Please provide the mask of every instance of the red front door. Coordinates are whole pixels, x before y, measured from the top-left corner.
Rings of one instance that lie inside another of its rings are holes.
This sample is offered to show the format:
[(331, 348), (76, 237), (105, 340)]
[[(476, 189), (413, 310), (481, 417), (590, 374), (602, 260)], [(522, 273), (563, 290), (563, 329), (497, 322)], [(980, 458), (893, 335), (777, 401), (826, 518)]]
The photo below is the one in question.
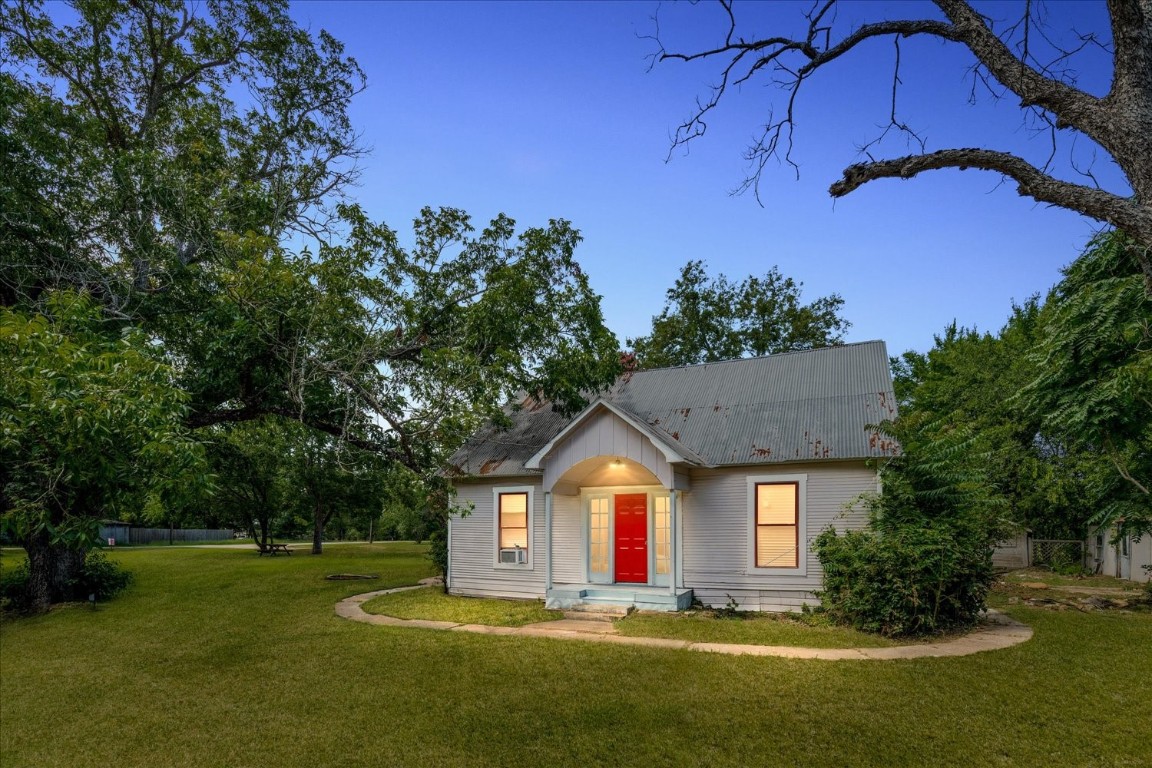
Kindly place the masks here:
[(647, 518), (647, 494), (619, 494), (614, 497), (615, 535), (615, 582), (648, 583)]

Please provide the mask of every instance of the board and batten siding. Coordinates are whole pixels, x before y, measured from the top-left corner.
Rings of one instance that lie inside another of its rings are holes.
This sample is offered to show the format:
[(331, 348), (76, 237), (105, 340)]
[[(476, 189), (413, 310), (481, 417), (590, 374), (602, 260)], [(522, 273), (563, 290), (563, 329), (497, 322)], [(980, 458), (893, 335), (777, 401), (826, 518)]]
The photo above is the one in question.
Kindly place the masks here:
[(604, 459), (615, 457), (630, 459), (646, 468), (667, 488), (675, 482), (674, 470), (665, 457), (651, 440), (614, 413), (603, 411), (578, 426), (555, 447), (544, 462), (544, 485), (551, 488), (561, 481), (561, 477), (574, 466), (589, 459)]
[(743, 609), (774, 611), (799, 610), (804, 603), (811, 605), (818, 603), (813, 593), (822, 587), (822, 571), (818, 560), (807, 545), (806, 576), (749, 573), (749, 526), (748, 479), (751, 475), (807, 475), (806, 529), (800, 538), (808, 542), (831, 524), (840, 531), (863, 528), (867, 517), (859, 504), (846, 515), (846, 508), (863, 493), (877, 491), (877, 474), (862, 463), (823, 462), (810, 464), (779, 464), (711, 470), (697, 470), (692, 473), (692, 490), (683, 496), (683, 585), (693, 589), (695, 598), (707, 605), (724, 606), (731, 596)]

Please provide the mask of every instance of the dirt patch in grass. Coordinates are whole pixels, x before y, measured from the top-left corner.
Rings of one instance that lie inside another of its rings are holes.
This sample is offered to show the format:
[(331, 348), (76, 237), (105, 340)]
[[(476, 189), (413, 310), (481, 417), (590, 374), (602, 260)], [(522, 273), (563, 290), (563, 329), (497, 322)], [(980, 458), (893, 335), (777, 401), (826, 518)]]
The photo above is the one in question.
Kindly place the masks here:
[(1074, 610), (1086, 612), (1115, 610), (1152, 611), (1152, 601), (1147, 590), (1141, 584), (1106, 576), (1086, 576), (1064, 575), (1037, 568), (1030, 568), (1003, 573), (993, 586), (988, 602), (991, 607), (1003, 607), (1021, 605), (1059, 611)]

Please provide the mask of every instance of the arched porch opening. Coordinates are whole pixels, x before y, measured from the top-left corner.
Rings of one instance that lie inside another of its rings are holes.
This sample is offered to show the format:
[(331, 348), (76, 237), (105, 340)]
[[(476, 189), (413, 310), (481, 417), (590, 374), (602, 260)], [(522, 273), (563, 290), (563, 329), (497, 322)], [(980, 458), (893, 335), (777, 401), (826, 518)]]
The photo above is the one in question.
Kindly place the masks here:
[[(691, 592), (678, 587), (678, 514), (679, 492), (669, 487), (644, 463), (624, 456), (609, 455), (592, 457), (575, 462), (559, 475), (546, 495), (546, 522), (548, 546), (548, 605), (562, 608), (580, 604), (623, 604), (669, 610), (687, 607), (691, 600)], [(553, 583), (553, 553), (564, 565), (560, 579)]]

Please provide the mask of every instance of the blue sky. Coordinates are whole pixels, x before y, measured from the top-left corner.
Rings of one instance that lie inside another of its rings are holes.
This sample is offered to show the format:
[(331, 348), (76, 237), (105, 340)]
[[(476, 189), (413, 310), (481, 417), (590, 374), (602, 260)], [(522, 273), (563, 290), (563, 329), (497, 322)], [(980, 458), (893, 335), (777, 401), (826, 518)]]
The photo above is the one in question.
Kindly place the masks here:
[[(333, 33), (367, 73), (368, 89), (353, 102), (353, 119), (372, 151), (355, 197), (374, 216), (403, 233), (423, 205), (462, 207), (480, 225), (502, 211), (526, 227), (565, 217), (584, 233), (577, 256), (602, 300), (605, 319), (622, 340), (646, 332), (684, 262), (696, 258), (735, 279), (775, 266), (804, 285), (805, 298), (840, 293), (851, 341), (884, 339), (892, 355), (909, 348), (924, 351), (950, 321), (995, 331), (1005, 322), (1011, 303), (1050, 288), (1098, 227), (1093, 221), (1022, 198), (995, 174), (941, 170), (909, 181), (877, 181), (837, 201), (826, 190), (888, 118), (892, 43), (876, 43), (828, 70), (799, 101), (794, 156), (800, 166), (800, 179), (787, 165), (767, 170), (760, 198), (728, 194), (746, 174), (741, 152), (781, 95), (764, 80), (744, 88), (718, 110), (705, 137), (667, 161), (670, 134), (712, 82), (716, 67), (665, 63), (649, 69), (655, 13), (668, 40), (688, 46), (714, 43), (724, 31), (720, 7), (639, 3), (298, 2), (292, 12), (301, 23)], [(903, 43), (900, 114), (927, 137), (929, 151), (950, 146), (985, 146), (1016, 151), (1042, 165), (1050, 150), (1045, 136), (1033, 136), (1012, 99), (969, 101), (968, 61), (956, 46), (913, 40)], [(1052, 27), (1108, 30), (1102, 6), (1077, 1), (1050, 5)], [(794, 24), (807, 3), (737, 3), (756, 31)], [(933, 16), (933, 7), (907, 3), (849, 3), (839, 23), (889, 16)], [(1085, 88), (1106, 91), (1108, 57), (1096, 53), (1079, 65)], [(1092, 145), (1063, 139), (1056, 158), (1062, 165), (1073, 151), (1081, 164), (1091, 159)], [(1107, 188), (1125, 188), (1102, 152), (1093, 169)], [(1021, 4), (1002, 2), (986, 6), (991, 14), (1008, 17)], [(911, 150), (898, 140), (881, 151), (890, 158)]]

